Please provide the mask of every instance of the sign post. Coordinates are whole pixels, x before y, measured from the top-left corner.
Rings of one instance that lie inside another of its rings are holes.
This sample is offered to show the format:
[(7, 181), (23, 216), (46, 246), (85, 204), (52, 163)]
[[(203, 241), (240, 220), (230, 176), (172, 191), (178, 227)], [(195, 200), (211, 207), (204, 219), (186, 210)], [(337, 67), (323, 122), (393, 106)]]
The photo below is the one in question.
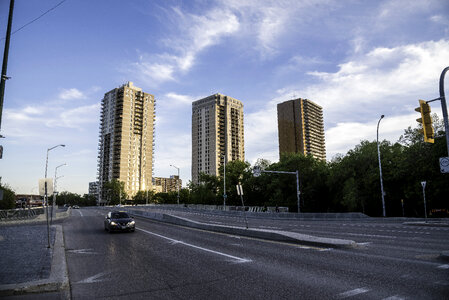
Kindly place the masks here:
[(243, 189), (241, 184), (240, 182), (237, 186), (236, 184), (237, 191), (237, 195), (240, 195), (241, 199), (242, 207), (243, 207), (243, 211), (246, 227), (248, 230), (248, 224), (246, 216), (246, 212), (243, 198)]
[(260, 176), (262, 172), (265, 173), (270, 173), (285, 174), (289, 174), (296, 175), (296, 184), (297, 194), (296, 192), (297, 198), (297, 205), (298, 213), (300, 213), (300, 196), (299, 177), (299, 172), (297, 169), (295, 172), (279, 171), (271, 171), (261, 170), (259, 166), (255, 166), (253, 169), (253, 175), (256, 177)]
[(425, 191), (426, 181), (422, 181), (421, 183), (423, 190), (424, 207), (425, 213), (425, 217), (427, 221), (427, 217), (426, 202)]

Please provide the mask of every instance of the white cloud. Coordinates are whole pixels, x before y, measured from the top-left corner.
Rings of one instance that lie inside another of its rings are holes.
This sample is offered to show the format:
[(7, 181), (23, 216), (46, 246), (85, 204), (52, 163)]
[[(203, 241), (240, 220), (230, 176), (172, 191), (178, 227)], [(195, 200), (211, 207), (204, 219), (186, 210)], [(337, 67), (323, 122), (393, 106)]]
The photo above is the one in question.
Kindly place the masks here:
[[(327, 154), (328, 160), (337, 153), (345, 153), (363, 139), (374, 140), (377, 122), (381, 114), (385, 114), (386, 118), (382, 122), (382, 138), (395, 142), (408, 126), (415, 127), (417, 115), (412, 109), (418, 105), (419, 98), (430, 99), (438, 97), (438, 84), (441, 71), (446, 67), (449, 54), (449, 40), (440, 40), (389, 48), (378, 48), (339, 65), (339, 69), (335, 72), (310, 72), (319, 82), (301, 89), (290, 87), (278, 90), (279, 96), (275, 98), (261, 110), (245, 115), (245, 126), (247, 157), (250, 161), (260, 157), (260, 153), (268, 153), (277, 154), (278, 145), (277, 138), (277, 121), (275, 104), (292, 98), (293, 93), (298, 97), (310, 99), (323, 107), (325, 125)], [(272, 160), (272, 157), (265, 157)]]
[(377, 48), (364, 55), (340, 65), (338, 71), (334, 73), (324, 72), (313, 72), (309, 74), (318, 78), (321, 82), (311, 86), (302, 91), (302, 96), (317, 102), (324, 107), (325, 113), (332, 123), (338, 122), (340, 116), (347, 117), (363, 107), (363, 111), (371, 110), (388, 109), (393, 107), (401, 111), (408, 103), (431, 93), (438, 94), (437, 86), (439, 74), (446, 65), (449, 54), (449, 41), (441, 40), (401, 46), (394, 48)]
[(85, 98), (85, 95), (79, 90), (75, 88), (70, 88), (72, 89), (62, 89), (61, 93), (59, 94), (59, 98), (64, 100), (81, 99)]
[(198, 55), (207, 48), (218, 44), (222, 38), (235, 32), (239, 29), (239, 22), (236, 16), (228, 10), (224, 10), (216, 8), (209, 11), (202, 15), (197, 15), (183, 12), (178, 8), (174, 8), (173, 11), (177, 15), (176, 24), (179, 28), (180, 32), (179, 36), (161, 41), (168, 47), (167, 52), (157, 55), (142, 55), (138, 61), (132, 64), (138, 71), (143, 79), (151, 82), (151, 84), (156, 85), (166, 81), (170, 81), (175, 79), (174, 74), (178, 72), (184, 73), (190, 70), (193, 66)]
[(169, 101), (169, 103), (170, 105), (175, 104), (187, 105), (191, 105), (193, 101), (197, 100), (197, 99), (187, 95), (176, 94), (176, 93), (171, 92), (164, 95)]

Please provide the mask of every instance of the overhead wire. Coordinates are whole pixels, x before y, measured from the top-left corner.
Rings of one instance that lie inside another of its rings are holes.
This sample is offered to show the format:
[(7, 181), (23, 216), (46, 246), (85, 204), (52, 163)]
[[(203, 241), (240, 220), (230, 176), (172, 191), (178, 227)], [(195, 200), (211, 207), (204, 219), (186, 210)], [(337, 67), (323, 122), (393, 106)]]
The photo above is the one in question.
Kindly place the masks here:
[[(50, 12), (58, 7), (62, 4), (68, 0), (63, 0), (51, 8), (49, 9), (39, 16), (25, 24), (16, 30), (11, 33), (11, 35), (12, 35), (26, 27), (31, 24), (38, 20)], [(4, 37), (0, 39), (3, 40), (6, 38)]]

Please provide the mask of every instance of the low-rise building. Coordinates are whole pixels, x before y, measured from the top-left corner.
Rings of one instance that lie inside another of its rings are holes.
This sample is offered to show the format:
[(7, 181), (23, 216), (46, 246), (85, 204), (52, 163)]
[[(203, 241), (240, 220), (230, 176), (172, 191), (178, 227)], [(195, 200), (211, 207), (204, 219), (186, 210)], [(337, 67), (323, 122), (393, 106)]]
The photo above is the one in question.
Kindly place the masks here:
[(182, 180), (176, 175), (172, 175), (168, 178), (158, 177), (154, 177), (154, 181), (153, 184), (155, 188), (154, 189), (155, 193), (161, 192), (165, 193), (170, 192), (176, 192), (182, 188)]

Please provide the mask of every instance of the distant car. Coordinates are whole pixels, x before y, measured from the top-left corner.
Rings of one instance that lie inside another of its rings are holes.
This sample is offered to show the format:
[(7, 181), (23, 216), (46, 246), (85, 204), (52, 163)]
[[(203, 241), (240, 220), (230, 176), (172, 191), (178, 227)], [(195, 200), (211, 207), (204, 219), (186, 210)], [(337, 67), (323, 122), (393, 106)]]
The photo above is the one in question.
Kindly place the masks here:
[(73, 208), (74, 209), (78, 209), (81, 208), (77, 205), (74, 205)]
[(127, 231), (134, 232), (135, 230), (135, 222), (134, 220), (127, 212), (123, 211), (112, 211), (107, 214), (105, 219), (104, 222), (104, 228), (105, 230), (110, 232), (115, 231)]

